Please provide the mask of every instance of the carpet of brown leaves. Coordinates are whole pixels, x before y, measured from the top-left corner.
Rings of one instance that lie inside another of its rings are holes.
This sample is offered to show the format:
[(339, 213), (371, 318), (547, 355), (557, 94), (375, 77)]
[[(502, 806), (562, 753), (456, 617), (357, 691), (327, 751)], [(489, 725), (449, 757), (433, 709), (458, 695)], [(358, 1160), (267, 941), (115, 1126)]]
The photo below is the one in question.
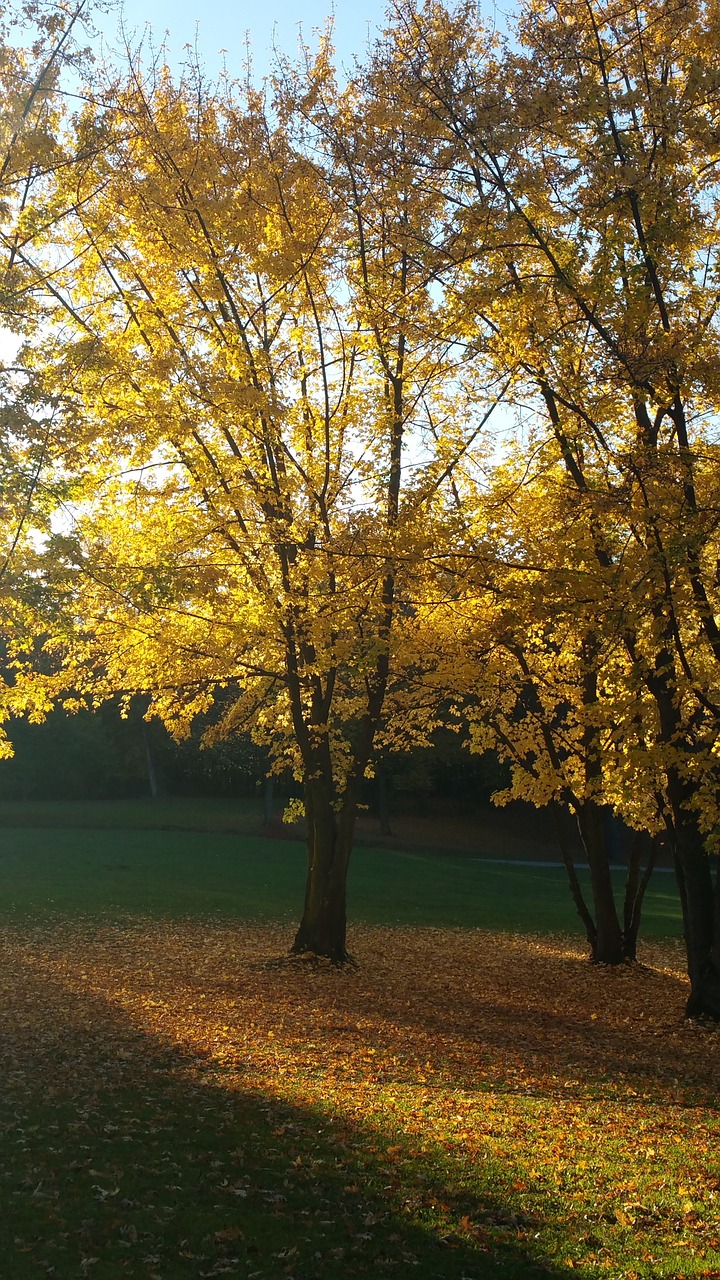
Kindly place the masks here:
[(634, 1224), (651, 1189), (687, 1201), (686, 1223), (674, 1227), (676, 1243), (685, 1230), (688, 1249), (717, 1249), (718, 1032), (687, 1024), (682, 1016), (687, 991), (681, 948), (670, 944), (646, 945), (642, 965), (612, 970), (590, 966), (580, 945), (561, 938), (534, 938), (465, 931), (357, 928), (350, 939), (355, 964), (343, 968), (286, 957), (287, 928), (221, 923), (132, 921), (114, 924), (5, 925), (0, 941), (1, 1071), (10, 1088), (45, 1079), (49, 1090), (97, 1070), (128, 1070), (150, 1040), (167, 1052), (163, 1069), (173, 1076), (331, 1109), (353, 1126), (372, 1125), (386, 1133), (391, 1160), (393, 1136), (481, 1160), (500, 1157), (517, 1169), (517, 1194), (541, 1184), (571, 1202), (587, 1171), (599, 1209), (620, 1225)]
[(136, 1029), (190, 1052), (196, 1061), (240, 1072), (247, 1084), (292, 1076), (322, 1075), (325, 1090), (334, 1082), (363, 1106), (363, 1094), (377, 1083), (452, 1083), (473, 1092), (487, 1080), (495, 1090), (571, 1098), (610, 1094), (620, 1099), (661, 1094), (666, 1104), (686, 1105), (690, 1097), (713, 1098), (718, 1084), (717, 1037), (682, 1020), (686, 986), (680, 945), (646, 944), (643, 965), (610, 969), (590, 966), (581, 945), (570, 940), (498, 935), (482, 931), (356, 928), (350, 940), (355, 963), (347, 968), (286, 957), (287, 928), (209, 922), (201, 925), (135, 921), (111, 926), (6, 927), (0, 943), (0, 991), (4, 1003), (3, 1025), (13, 1031), (2, 1047), (5, 1060), (29, 1047), (22, 1042), (40, 1033), (36, 1051), (51, 1063), (82, 1033), (99, 1032), (102, 1005), (121, 1012)]

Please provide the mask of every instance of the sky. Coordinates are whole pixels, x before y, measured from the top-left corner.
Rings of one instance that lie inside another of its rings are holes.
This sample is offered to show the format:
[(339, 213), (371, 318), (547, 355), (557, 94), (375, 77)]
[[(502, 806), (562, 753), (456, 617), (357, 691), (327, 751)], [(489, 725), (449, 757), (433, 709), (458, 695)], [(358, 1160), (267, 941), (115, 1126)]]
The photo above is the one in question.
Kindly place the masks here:
[[(212, 75), (220, 70), (224, 58), (230, 75), (242, 74), (248, 40), (251, 48), (256, 80), (268, 74), (272, 66), (273, 44), (290, 56), (297, 51), (300, 32), (308, 43), (313, 44), (313, 31), (323, 27), (328, 16), (334, 16), (335, 42), (339, 64), (350, 66), (354, 54), (362, 55), (368, 42), (382, 27), (386, 9), (385, 0), (324, 0), (304, 0), (303, 4), (290, 0), (140, 0), (125, 0), (123, 7), (125, 27), (138, 40), (150, 26), (154, 44), (162, 44), (167, 31), (170, 60), (175, 66), (182, 56), (183, 46), (196, 44), (208, 72)], [(106, 16), (100, 24), (108, 40), (117, 28), (116, 11)]]

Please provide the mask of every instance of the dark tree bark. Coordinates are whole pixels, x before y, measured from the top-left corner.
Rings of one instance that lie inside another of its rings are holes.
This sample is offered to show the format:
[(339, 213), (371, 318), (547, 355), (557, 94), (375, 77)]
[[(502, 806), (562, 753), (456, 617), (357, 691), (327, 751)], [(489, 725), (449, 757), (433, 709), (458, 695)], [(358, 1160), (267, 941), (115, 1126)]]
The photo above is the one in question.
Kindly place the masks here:
[(578, 826), (589, 864), (595, 917), (596, 935), (593, 959), (598, 963), (615, 965), (625, 961), (624, 941), (615, 902), (607, 839), (607, 832), (603, 808), (592, 800), (586, 800), (577, 806), (576, 815)]
[(347, 959), (346, 940), (347, 916), (346, 886), (354, 823), (348, 824), (338, 820), (333, 804), (332, 786), (328, 777), (316, 777), (306, 779), (305, 792), (308, 856), (305, 898), (303, 913), (291, 950), (295, 955), (309, 952), (341, 963)]
[[(628, 856), (628, 868), (624, 899), (623, 920), (623, 936), (625, 958), (634, 962), (637, 958), (637, 941), (644, 898), (656, 861), (658, 849), (658, 839), (645, 832), (635, 832)], [(645, 866), (642, 870), (643, 854), (645, 857)]]
[(583, 924), (593, 960), (596, 960), (597, 929), (592, 915), (586, 903), (578, 877), (570, 845), (566, 835), (563, 821), (564, 813), (563, 808), (556, 800), (552, 806), (553, 815), (558, 843), (567, 874), (570, 891), (579, 916)]
[(720, 909), (718, 905), (719, 886), (713, 874), (709, 855), (694, 815), (686, 810), (673, 813), (673, 825), (671, 839), (682, 907), (691, 992), (686, 1005), (686, 1016), (690, 1018), (705, 1017), (720, 1022)]
[[(691, 1018), (706, 1017), (720, 1022), (720, 912), (717, 901), (718, 892), (717, 877), (713, 877), (710, 855), (694, 809), (694, 786), (675, 764), (670, 763), (665, 767), (667, 807), (666, 825), (675, 867), (682, 910), (691, 991), (686, 1007), (686, 1016)], [(664, 741), (680, 745), (690, 756), (692, 748), (680, 719), (679, 709), (668, 673), (673, 670), (669, 650), (662, 650), (653, 670), (646, 673), (646, 683), (656, 701)]]
[[(628, 854), (628, 865), (624, 896), (622, 926), (619, 919), (612, 883), (611, 843), (609, 839), (608, 809), (594, 805), (596, 813), (588, 813), (589, 801), (580, 813), (574, 805), (578, 827), (591, 870), (592, 910), (585, 900), (565, 826), (566, 809), (555, 801), (553, 811), (558, 843), (566, 870), (572, 898), (584, 927), (593, 962), (615, 964), (637, 960), (637, 945), (643, 902), (657, 856), (657, 840), (644, 831), (636, 833)], [(592, 849), (593, 865), (590, 861), (589, 845)]]
[[(574, 814), (590, 870), (594, 912), (594, 917), (584, 898), (563, 826), (561, 805), (557, 801), (552, 805), (558, 841), (568, 876), (570, 890), (589, 942), (593, 961), (605, 964), (621, 964), (625, 959), (624, 942), (615, 902), (610, 865), (609, 835), (605, 808), (592, 799), (581, 801), (568, 788), (563, 798)], [(538, 719), (549, 760), (557, 772), (561, 772), (561, 763), (551, 727), (547, 722), (524, 655), (520, 649), (513, 647), (513, 651), (526, 678), (524, 697), (528, 706)], [(601, 775), (601, 757), (598, 731), (589, 726), (584, 733), (585, 776), (589, 787), (599, 787)], [(592, 706), (597, 700), (597, 679), (594, 642), (589, 638), (585, 645), (587, 666), (583, 692), (585, 706)]]

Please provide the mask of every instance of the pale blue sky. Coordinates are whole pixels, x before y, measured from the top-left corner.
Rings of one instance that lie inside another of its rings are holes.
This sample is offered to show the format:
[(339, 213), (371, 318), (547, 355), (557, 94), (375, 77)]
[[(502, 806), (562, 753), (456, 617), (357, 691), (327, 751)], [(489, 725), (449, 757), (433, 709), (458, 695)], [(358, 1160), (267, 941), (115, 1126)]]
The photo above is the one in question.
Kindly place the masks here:
[[(237, 0), (234, 4), (221, 0), (123, 0), (124, 19), (127, 29), (139, 38), (148, 24), (152, 29), (153, 42), (158, 45), (163, 42), (167, 30), (171, 62), (179, 62), (184, 44), (196, 44), (209, 74), (217, 73), (222, 63), (221, 48), (226, 50), (225, 59), (230, 75), (241, 74), (245, 59), (246, 37), (250, 40), (256, 79), (262, 78), (271, 69), (273, 41), (283, 52), (293, 55), (297, 50), (300, 27), (307, 42), (313, 44), (313, 30), (323, 26), (327, 16), (334, 14), (336, 48), (339, 63), (350, 66), (354, 54), (362, 55), (368, 39), (382, 27), (386, 9), (385, 0), (334, 0), (305, 0), (301, 4), (286, 0)], [(100, 24), (109, 39), (117, 28), (117, 13), (110, 13)]]

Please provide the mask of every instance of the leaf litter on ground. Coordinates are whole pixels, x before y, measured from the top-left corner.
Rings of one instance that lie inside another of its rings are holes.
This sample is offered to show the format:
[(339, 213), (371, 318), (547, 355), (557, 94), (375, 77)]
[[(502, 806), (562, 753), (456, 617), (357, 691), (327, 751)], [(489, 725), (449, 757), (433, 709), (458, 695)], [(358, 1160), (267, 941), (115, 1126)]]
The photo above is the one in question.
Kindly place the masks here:
[(127, 919), (111, 925), (88, 920), (6, 926), (0, 949), (0, 993), (3, 1009), (0, 1181), (6, 1249), (15, 1257), (13, 1276), (161, 1277), (165, 1280), (214, 1275), (312, 1278), (381, 1274), (454, 1277), (564, 1275), (643, 1277), (720, 1276), (720, 1169), (718, 1165), (718, 1032), (682, 1020), (686, 988), (681, 947), (672, 943), (646, 945), (641, 966), (592, 967), (574, 940), (473, 931), (363, 927), (352, 932), (353, 966), (286, 957), (286, 927), (212, 921), (168, 923)]

